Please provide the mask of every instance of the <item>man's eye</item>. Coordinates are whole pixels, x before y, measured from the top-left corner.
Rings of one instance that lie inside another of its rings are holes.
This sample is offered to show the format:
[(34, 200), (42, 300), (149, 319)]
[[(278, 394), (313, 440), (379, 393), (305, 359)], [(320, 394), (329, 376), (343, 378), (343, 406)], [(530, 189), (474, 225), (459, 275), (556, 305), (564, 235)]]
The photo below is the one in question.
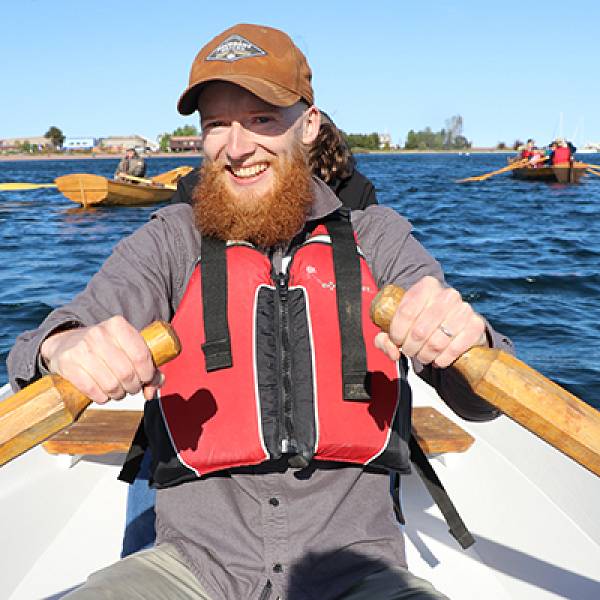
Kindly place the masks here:
[(255, 123), (261, 124), (265, 124), (271, 122), (272, 120), (272, 118), (268, 116), (256, 116), (254, 119)]
[(222, 121), (213, 121), (202, 124), (202, 128), (203, 130), (207, 131), (220, 127), (224, 126), (226, 124)]

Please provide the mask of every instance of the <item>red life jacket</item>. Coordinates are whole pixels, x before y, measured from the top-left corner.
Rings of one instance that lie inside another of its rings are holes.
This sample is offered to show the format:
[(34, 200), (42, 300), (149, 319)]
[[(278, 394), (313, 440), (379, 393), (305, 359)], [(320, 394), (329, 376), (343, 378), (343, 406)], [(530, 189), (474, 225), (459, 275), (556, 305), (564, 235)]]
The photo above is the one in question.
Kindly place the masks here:
[(555, 164), (560, 164), (569, 163), (571, 158), (571, 153), (569, 147), (558, 146), (554, 151), (552, 158), (552, 164), (557, 165)]
[[(294, 252), (285, 275), (275, 274), (268, 258), (248, 243), (231, 243), (222, 251), (226, 259), (226, 316), (229, 343), (207, 341), (207, 330), (213, 327), (217, 306), (202, 306), (219, 285), (204, 281), (203, 269), (196, 267), (172, 323), (182, 342), (181, 355), (161, 368), (166, 378), (158, 399), (145, 404), (145, 427), (153, 457), (153, 481), (160, 488), (222, 470), (258, 464), (285, 456), (306, 465), (311, 459), (381, 466), (404, 473), (409, 472), (407, 439), (410, 435), (410, 397), (400, 402), (400, 367), (374, 347), (373, 339), (379, 330), (369, 319), (369, 305), (378, 290), (365, 258), (359, 254), (348, 222), (353, 251), (341, 255), (322, 224), (309, 239)], [(356, 293), (360, 301), (344, 304), (358, 313), (358, 328), (339, 326), (346, 311), (337, 311), (349, 284), (343, 272), (347, 261), (357, 261)], [(358, 381), (346, 364), (352, 363), (352, 354), (364, 339), (366, 366), (360, 382), (366, 381), (370, 398), (349, 399)], [(216, 367), (206, 351), (217, 347), (218, 358), (230, 351), (230, 357)], [(347, 340), (360, 326), (358, 342)]]

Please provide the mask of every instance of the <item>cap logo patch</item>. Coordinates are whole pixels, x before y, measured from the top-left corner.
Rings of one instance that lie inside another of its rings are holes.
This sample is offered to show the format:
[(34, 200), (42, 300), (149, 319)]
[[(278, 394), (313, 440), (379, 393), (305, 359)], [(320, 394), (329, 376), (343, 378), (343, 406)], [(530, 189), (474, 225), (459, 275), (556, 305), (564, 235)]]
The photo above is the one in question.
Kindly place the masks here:
[(232, 35), (225, 40), (206, 57), (205, 61), (216, 61), (233, 62), (241, 59), (267, 55), (266, 52), (245, 38), (239, 35)]

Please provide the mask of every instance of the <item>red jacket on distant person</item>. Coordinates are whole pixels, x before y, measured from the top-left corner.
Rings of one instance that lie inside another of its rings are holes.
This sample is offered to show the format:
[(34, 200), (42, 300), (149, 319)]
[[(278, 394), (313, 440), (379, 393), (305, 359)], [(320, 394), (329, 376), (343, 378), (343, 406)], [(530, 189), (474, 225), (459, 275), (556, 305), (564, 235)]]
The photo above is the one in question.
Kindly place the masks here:
[(565, 146), (558, 146), (554, 151), (552, 158), (552, 163), (553, 165), (557, 164), (566, 163), (570, 162), (571, 158), (571, 152), (569, 148)]

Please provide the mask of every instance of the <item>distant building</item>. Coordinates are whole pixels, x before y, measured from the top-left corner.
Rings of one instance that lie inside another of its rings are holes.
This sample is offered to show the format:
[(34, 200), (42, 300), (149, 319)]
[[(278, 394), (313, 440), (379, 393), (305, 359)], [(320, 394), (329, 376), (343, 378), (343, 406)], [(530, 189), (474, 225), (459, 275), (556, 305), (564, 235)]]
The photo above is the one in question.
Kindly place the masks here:
[(600, 152), (600, 142), (588, 142), (582, 146), (578, 151), (581, 153), (595, 153)]
[(152, 140), (139, 135), (131, 135), (127, 136), (110, 136), (105, 138), (101, 138), (100, 143), (104, 151), (116, 153), (121, 153), (130, 148), (134, 148), (139, 152), (154, 151), (158, 150), (158, 144)]
[(199, 152), (202, 151), (202, 140), (201, 136), (171, 136), (169, 143), (169, 149), (174, 152), (191, 151)]
[(97, 138), (87, 137), (66, 137), (63, 143), (63, 150), (68, 151), (86, 151), (93, 150), (97, 146), (98, 142)]
[(392, 141), (391, 136), (389, 133), (385, 133), (381, 134), (382, 133), (378, 134), (379, 138), (379, 148), (382, 149), (388, 149), (392, 147)]
[(29, 143), (31, 147), (35, 148), (38, 152), (47, 149), (53, 149), (52, 141), (48, 138), (41, 136), (31, 136), (29, 137), (24, 137), (0, 139), (0, 152), (10, 152), (21, 151), (24, 144)]

